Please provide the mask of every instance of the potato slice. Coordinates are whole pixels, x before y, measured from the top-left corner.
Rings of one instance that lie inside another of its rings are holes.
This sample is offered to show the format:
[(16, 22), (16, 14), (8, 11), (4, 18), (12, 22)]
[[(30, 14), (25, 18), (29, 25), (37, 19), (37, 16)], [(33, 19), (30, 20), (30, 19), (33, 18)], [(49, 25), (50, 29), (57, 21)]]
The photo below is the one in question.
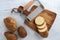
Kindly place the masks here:
[(46, 25), (44, 29), (38, 29), (39, 32), (43, 32), (48, 31), (47, 28), (47, 27)]
[(37, 18), (36, 16), (35, 23), (38, 25), (42, 25), (44, 22), (45, 21), (43, 17), (39, 16)]
[(45, 27), (46, 26), (46, 22), (44, 22), (44, 24), (40, 26), (36, 25), (38, 26), (36, 27), (41, 29)]

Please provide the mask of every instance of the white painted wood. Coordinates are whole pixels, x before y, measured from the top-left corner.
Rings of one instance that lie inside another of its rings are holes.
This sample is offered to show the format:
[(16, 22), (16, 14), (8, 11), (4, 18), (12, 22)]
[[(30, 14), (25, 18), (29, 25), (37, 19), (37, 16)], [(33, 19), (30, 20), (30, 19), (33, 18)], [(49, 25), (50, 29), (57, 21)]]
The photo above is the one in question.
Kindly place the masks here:
[[(38, 34), (34, 31), (29, 28), (24, 24), (24, 20), (23, 19), (20, 15), (20, 14), (13, 13), (12, 16), (10, 12), (12, 8), (16, 7), (16, 8), (21, 5), (23, 5), (23, 6), (27, 4), (30, 0), (0, 0), (0, 40), (6, 40), (5, 35), (4, 37), (4, 32), (7, 31), (7, 30), (4, 24), (3, 19), (9, 16), (13, 17), (16, 21), (18, 27), (22, 25), (24, 26), (27, 31), (28, 34), (27, 37), (23, 38), (18, 38), (18, 40), (60, 40), (60, 0), (40, 0), (42, 4), (43, 4), (45, 8), (57, 13), (57, 16), (55, 21), (53, 25), (52, 26), (51, 30), (50, 30), (48, 38), (43, 38), (38, 35), (40, 34)], [(17, 34), (17, 33), (16, 32), (16, 34)]]

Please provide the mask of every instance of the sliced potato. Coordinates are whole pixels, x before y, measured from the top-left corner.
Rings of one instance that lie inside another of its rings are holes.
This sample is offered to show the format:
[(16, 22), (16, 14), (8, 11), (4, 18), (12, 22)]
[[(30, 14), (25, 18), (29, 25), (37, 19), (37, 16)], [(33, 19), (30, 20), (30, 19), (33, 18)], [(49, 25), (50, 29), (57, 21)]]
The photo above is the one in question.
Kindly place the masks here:
[(40, 26), (37, 25), (37, 28), (41, 28), (40, 29), (45, 27), (46, 26), (46, 22), (44, 22), (44, 24)]
[(47, 26), (45, 26), (45, 28), (40, 30), (39, 28), (38, 30), (39, 32), (43, 32), (48, 31), (47, 28)]
[(45, 21), (43, 17), (39, 16), (37, 18), (36, 16), (35, 23), (38, 25), (42, 25), (44, 22)]

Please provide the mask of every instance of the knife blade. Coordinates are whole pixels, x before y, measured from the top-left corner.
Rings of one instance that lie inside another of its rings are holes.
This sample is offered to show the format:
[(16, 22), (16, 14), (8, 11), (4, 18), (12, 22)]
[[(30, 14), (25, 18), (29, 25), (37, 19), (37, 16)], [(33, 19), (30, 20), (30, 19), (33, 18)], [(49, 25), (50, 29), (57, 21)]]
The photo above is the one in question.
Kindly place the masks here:
[(37, 1), (40, 5), (43, 9), (44, 7), (40, 1), (39, 0), (35, 0), (33, 1)]
[(33, 20), (35, 17), (43, 11), (44, 7), (39, 0), (35, 0), (33, 1), (38, 1), (38, 2), (40, 5), (30, 14), (26, 17), (26, 20), (29, 21)]
[(31, 21), (32, 20), (39, 14), (43, 11), (43, 8), (40, 7), (40, 4), (33, 12), (26, 17), (27, 21)]

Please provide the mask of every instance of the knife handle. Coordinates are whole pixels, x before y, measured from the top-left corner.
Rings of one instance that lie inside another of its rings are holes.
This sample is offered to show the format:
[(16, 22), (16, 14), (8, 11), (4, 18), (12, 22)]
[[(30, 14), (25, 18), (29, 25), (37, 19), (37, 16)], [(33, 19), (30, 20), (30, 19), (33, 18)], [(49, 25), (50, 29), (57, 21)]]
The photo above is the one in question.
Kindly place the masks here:
[[(23, 9), (23, 11), (28, 9), (33, 3), (35, 1), (32, 0), (28, 3), (23, 7), (24, 6), (20, 6), (17, 8), (13, 8), (11, 12), (11, 13), (15, 12), (16, 13), (20, 12), (20, 14)], [(16, 10), (18, 11), (15, 11)]]
[(26, 10), (24, 10), (23, 13), (24, 14), (27, 16), (31, 13), (30, 12)]
[(31, 11), (24, 10), (23, 14), (25, 14), (27, 16), (28, 15), (36, 9), (38, 7), (35, 5), (33, 5), (31, 9), (29, 10)]
[(32, 5), (34, 1), (33, 0), (28, 3), (23, 7), (24, 6), (19, 6), (18, 8), (18, 12), (21, 12), (22, 10), (26, 10), (25, 11)]
[(35, 5), (34, 4), (30, 10), (30, 13), (34, 11), (38, 6)]
[(23, 6), (19, 6), (17, 10), (19, 10), (17, 11), (21, 13), (21, 11), (25, 8)]
[(33, 0), (28, 3), (26, 3), (28, 4), (24, 6), (24, 10), (26, 10), (32, 5), (34, 1)]

